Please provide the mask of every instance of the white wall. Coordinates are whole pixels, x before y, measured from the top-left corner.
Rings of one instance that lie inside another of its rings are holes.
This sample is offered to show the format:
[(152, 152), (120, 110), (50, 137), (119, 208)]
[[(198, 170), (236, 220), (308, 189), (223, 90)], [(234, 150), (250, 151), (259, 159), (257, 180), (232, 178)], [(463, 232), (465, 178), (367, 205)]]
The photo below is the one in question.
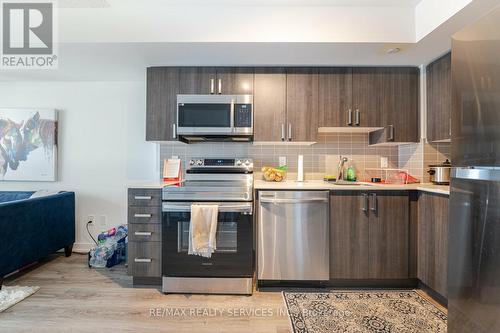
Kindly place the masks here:
[[(131, 182), (158, 179), (157, 145), (145, 142), (145, 82), (0, 82), (0, 107), (38, 107), (55, 108), (59, 110), (59, 180), (54, 183), (12, 182), (0, 182), (0, 190), (33, 190), (45, 188), (76, 191), (76, 219), (77, 223), (76, 248), (86, 249), (91, 241), (85, 230), (87, 215), (95, 215), (98, 223), (100, 215), (105, 215), (108, 227), (126, 222), (126, 185)], [(95, 224), (94, 234), (106, 228)]]

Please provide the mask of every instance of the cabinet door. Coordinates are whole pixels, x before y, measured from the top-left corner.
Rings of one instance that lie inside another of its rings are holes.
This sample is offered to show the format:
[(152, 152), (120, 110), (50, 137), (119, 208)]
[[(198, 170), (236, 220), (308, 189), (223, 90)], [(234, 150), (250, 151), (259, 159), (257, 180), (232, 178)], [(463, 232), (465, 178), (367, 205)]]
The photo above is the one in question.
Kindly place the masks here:
[(340, 67), (342, 68), (319, 68), (319, 127), (338, 127), (349, 126), (349, 111), (352, 115), (352, 68)]
[(257, 68), (255, 72), (254, 87), (254, 141), (284, 141), (286, 137), (286, 74), (284, 68)]
[(176, 140), (175, 123), (176, 125), (176, 99), (179, 92), (179, 68), (171, 67), (156, 67), (147, 69), (146, 129), (146, 141), (171, 141)]
[(369, 279), (368, 250), (369, 242), (368, 233), (368, 199), (367, 194), (356, 191), (337, 191), (331, 192), (330, 199), (330, 279)]
[(427, 138), (429, 142), (436, 141), (447, 140), (451, 139), (451, 64), (451, 53), (448, 54), (428, 65), (426, 70), (427, 86), (426, 92), (427, 98)]
[(398, 68), (386, 68), (383, 74), (383, 83), (381, 87), (382, 105), (381, 110), (382, 124), (386, 129), (387, 141), (398, 142), (418, 142), (420, 137), (419, 128), (419, 110), (418, 108), (419, 102), (418, 98), (419, 94), (419, 70), (415, 67), (404, 67)]
[(216, 69), (217, 74), (216, 91), (219, 94), (253, 94), (254, 76), (254, 68), (248, 67), (220, 67)]
[(447, 273), (448, 241), (447, 237), (448, 233), (448, 211), (449, 197), (440, 195), (425, 193), (421, 193), (419, 198), (418, 205), (418, 265), (417, 276), (422, 282), (443, 296), (447, 298)]
[(182, 67), (179, 69), (180, 81), (179, 86), (180, 94), (216, 94), (216, 71), (214, 67)]
[(409, 278), (409, 197), (407, 192), (395, 191), (379, 191), (370, 193), (369, 243), (369, 250), (368, 254), (369, 262), (369, 276), (373, 279), (405, 279)]
[[(381, 92), (384, 81), (383, 79), (385, 68), (372, 67), (363, 68), (359, 68), (353, 68), (352, 73), (352, 95), (353, 105), (353, 122), (355, 126), (366, 127), (382, 127), (381, 113), (383, 98)], [(359, 116), (355, 116), (357, 112)]]
[(317, 68), (289, 68), (287, 71), (287, 96), (286, 100), (287, 112), (287, 140), (292, 141), (316, 141), (318, 129), (318, 72)]

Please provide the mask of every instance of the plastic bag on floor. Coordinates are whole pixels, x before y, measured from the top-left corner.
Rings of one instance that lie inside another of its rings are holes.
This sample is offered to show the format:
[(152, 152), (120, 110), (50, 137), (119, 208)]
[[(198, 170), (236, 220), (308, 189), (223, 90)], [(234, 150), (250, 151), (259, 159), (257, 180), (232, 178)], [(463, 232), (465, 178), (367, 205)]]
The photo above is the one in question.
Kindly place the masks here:
[(125, 261), (127, 256), (126, 251), (127, 251), (128, 233), (128, 229), (127, 225), (122, 225), (111, 229), (98, 235), (98, 243), (96, 247), (89, 252), (89, 267), (101, 268), (105, 267), (109, 268)]

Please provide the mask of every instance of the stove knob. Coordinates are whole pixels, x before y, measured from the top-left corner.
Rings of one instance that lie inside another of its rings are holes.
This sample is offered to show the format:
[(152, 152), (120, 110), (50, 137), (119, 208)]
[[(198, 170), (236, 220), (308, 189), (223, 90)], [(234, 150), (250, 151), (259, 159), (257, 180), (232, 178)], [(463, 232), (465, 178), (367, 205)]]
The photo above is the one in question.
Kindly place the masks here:
[(251, 165), (250, 164), (250, 161), (249, 160), (245, 160), (244, 164), (247, 166)]
[(201, 160), (197, 160), (196, 163), (197, 166), (202, 166), (203, 165), (203, 161)]
[(241, 160), (237, 160), (236, 162), (236, 166), (241, 166), (242, 165), (242, 161)]
[(190, 160), (189, 163), (189, 165), (193, 166), (194, 164), (195, 166), (196, 161), (194, 160)]

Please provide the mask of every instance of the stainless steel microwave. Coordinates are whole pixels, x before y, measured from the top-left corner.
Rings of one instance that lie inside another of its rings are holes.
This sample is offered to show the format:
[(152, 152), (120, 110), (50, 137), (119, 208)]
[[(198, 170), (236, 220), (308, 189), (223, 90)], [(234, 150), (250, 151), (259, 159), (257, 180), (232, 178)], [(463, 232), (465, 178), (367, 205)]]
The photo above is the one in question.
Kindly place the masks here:
[(180, 93), (177, 97), (177, 133), (180, 139), (187, 142), (202, 141), (251, 141), (253, 138), (253, 95), (181, 95)]

